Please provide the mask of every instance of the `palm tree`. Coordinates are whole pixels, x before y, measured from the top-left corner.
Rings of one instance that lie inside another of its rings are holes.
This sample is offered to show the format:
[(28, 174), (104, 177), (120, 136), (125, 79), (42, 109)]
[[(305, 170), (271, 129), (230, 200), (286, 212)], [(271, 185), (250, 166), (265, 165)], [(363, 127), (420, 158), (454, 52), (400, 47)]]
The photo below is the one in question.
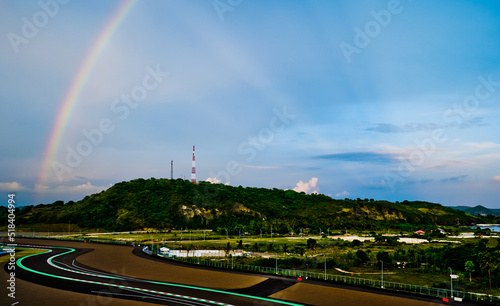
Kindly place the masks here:
[(227, 244), (225, 250), (226, 256), (230, 256), (228, 255), (230, 254), (232, 249), (230, 243), (231, 242), (227, 242)]
[(480, 268), (483, 270), (487, 270), (488, 272), (488, 277), (489, 281), (490, 289), (492, 288), (491, 281), (491, 270), (494, 266), (494, 262), (492, 256), (492, 254), (487, 252), (483, 252), (485, 253), (481, 253), (479, 257), (480, 261)]
[(475, 265), (473, 261), (467, 261), (465, 264), (465, 269), (468, 273), (469, 271), (469, 280), (471, 283), (471, 273), (476, 271), (475, 270), (475, 268), (474, 270)]

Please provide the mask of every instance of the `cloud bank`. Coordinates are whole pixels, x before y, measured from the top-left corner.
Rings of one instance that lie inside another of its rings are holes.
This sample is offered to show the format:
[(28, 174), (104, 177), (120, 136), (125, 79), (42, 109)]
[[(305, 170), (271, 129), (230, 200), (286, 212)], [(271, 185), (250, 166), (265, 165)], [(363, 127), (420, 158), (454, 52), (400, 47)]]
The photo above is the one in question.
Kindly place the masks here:
[(18, 182), (0, 182), (0, 191), (5, 191), (9, 192), (20, 191), (27, 189)]

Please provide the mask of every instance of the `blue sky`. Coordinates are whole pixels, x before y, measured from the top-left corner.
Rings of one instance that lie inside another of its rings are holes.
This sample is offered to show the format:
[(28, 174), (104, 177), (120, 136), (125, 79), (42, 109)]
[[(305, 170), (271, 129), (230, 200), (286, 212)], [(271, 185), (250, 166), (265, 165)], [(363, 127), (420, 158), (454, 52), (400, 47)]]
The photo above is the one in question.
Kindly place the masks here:
[[(324, 193), (335, 198), (371, 198), (395, 201), (422, 200), (451, 205), (483, 205), (493, 208), (500, 208), (500, 21), (500, 3), (493, 1), (245, 1), (137, 1), (111, 37), (91, 72), (65, 128), (53, 161), (67, 166), (68, 147), (78, 152), (78, 145), (104, 120), (113, 125), (72, 170), (58, 176), (53, 169), (42, 185), (38, 180), (47, 144), (63, 99), (86, 55), (121, 1), (32, 1), (2, 0), (0, 4), (0, 96), (3, 116), (0, 122), (0, 192), (15, 192), (19, 204), (51, 203), (57, 200), (78, 200), (89, 194), (101, 191), (115, 183), (141, 177), (170, 177), (170, 161), (174, 159), (174, 177), (190, 178), (192, 146), (196, 145), (197, 179), (231, 184)], [(27, 43), (15, 44), (10, 33), (22, 36), (24, 23), (44, 13), (41, 3), (49, 3), (58, 9)], [(146, 90), (144, 99), (137, 98), (138, 89), (152, 70), (162, 74), (162, 81)], [(126, 104), (122, 97), (135, 92), (136, 99)]]

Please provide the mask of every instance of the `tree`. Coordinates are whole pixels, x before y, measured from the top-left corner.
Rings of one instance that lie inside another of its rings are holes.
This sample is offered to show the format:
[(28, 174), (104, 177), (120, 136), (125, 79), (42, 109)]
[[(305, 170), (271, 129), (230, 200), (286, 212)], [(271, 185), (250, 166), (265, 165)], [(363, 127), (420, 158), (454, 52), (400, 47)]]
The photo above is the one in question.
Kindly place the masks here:
[(241, 240), (239, 240), (237, 248), (239, 249), (243, 249), (243, 241)]
[(491, 253), (484, 252), (486, 253), (480, 253), (480, 267), (482, 270), (486, 270), (488, 272), (488, 276), (490, 288), (491, 290), (491, 270), (494, 266), (493, 257), (492, 259)]
[(363, 264), (364, 264), (369, 261), (369, 258), (366, 252), (362, 250), (358, 250), (355, 254), (355, 256), (356, 256), (354, 261), (356, 265)]
[(376, 254), (377, 261), (383, 261), (385, 267), (389, 267), (392, 266), (392, 258), (387, 251), (386, 251), (382, 249)]
[(390, 245), (397, 245), (398, 243), (398, 237), (394, 236), (390, 236), (386, 238), (387, 243)]
[(310, 237), (307, 241), (307, 248), (313, 250), (314, 250), (317, 244), (317, 241), (315, 239), (311, 238)]
[(468, 273), (469, 271), (469, 280), (471, 283), (471, 273), (476, 271), (475, 270), (475, 268), (474, 270), (475, 265), (473, 261), (467, 261), (465, 264), (465, 269)]
[(231, 252), (232, 248), (229, 241), (228, 243), (227, 241), (227, 244), (225, 249), (226, 257), (227, 255), (228, 257)]
[(305, 249), (303, 247), (297, 246), (294, 248), (294, 252), (300, 255), (301, 256), (303, 256), (305, 251)]
[(375, 235), (374, 238), (376, 243), (381, 243), (386, 241), (386, 238), (384, 236), (380, 235)]

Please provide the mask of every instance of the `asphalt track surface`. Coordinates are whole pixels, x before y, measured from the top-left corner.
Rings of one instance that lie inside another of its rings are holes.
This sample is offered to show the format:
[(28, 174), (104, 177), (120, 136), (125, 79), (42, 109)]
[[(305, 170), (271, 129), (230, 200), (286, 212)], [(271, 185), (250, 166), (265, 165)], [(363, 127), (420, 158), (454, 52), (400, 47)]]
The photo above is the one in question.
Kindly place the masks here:
[[(139, 305), (153, 304), (168, 305), (327, 305), (388, 305), (425, 306), (443, 304), (440, 300), (421, 297), (410, 298), (405, 295), (329, 284), (315, 281), (299, 282), (294, 279), (271, 276), (259, 279), (252, 285), (248, 286), (248, 282), (242, 281), (243, 287), (234, 284), (225, 288), (214, 278), (214, 283), (203, 281), (205, 285), (201, 288), (193, 279), (194, 286), (186, 282), (173, 284), (172, 279), (177, 279), (176, 275), (165, 276), (166, 282), (153, 276), (153, 280), (110, 272), (105, 266), (100, 269), (79, 263), (77, 259), (92, 255), (94, 244), (85, 244), (81, 243), (24, 239), (24, 243), (43, 245), (59, 245), (42, 247), (46, 252), (39, 254), (17, 259), (16, 278), (27, 284), (38, 284), (51, 287), (46, 290), (61, 296), (69, 295), (69, 291), (83, 301), (84, 296), (92, 295), (99, 297), (91, 303), (80, 303), (75, 305), (128, 305), (133, 302)], [(202, 275), (201, 272), (216, 274), (217, 270), (198, 266), (194, 269), (184, 264), (163, 260), (142, 253), (139, 248), (99, 245), (98, 247), (106, 251), (119, 250), (120, 254), (125, 254), (133, 267), (142, 269), (136, 265), (147, 267), (156, 264), (180, 275), (184, 271), (189, 272), (193, 275)], [(255, 277), (248, 273), (235, 273), (223, 272), (223, 277), (240, 281), (244, 277)], [(50, 305), (74, 305), (59, 301)], [(34, 286), (33, 292), (41, 292), (40, 288)], [(107, 265), (113, 265), (108, 258)], [(70, 247), (61, 247), (66, 244)], [(163, 271), (161, 275), (167, 275)]]

